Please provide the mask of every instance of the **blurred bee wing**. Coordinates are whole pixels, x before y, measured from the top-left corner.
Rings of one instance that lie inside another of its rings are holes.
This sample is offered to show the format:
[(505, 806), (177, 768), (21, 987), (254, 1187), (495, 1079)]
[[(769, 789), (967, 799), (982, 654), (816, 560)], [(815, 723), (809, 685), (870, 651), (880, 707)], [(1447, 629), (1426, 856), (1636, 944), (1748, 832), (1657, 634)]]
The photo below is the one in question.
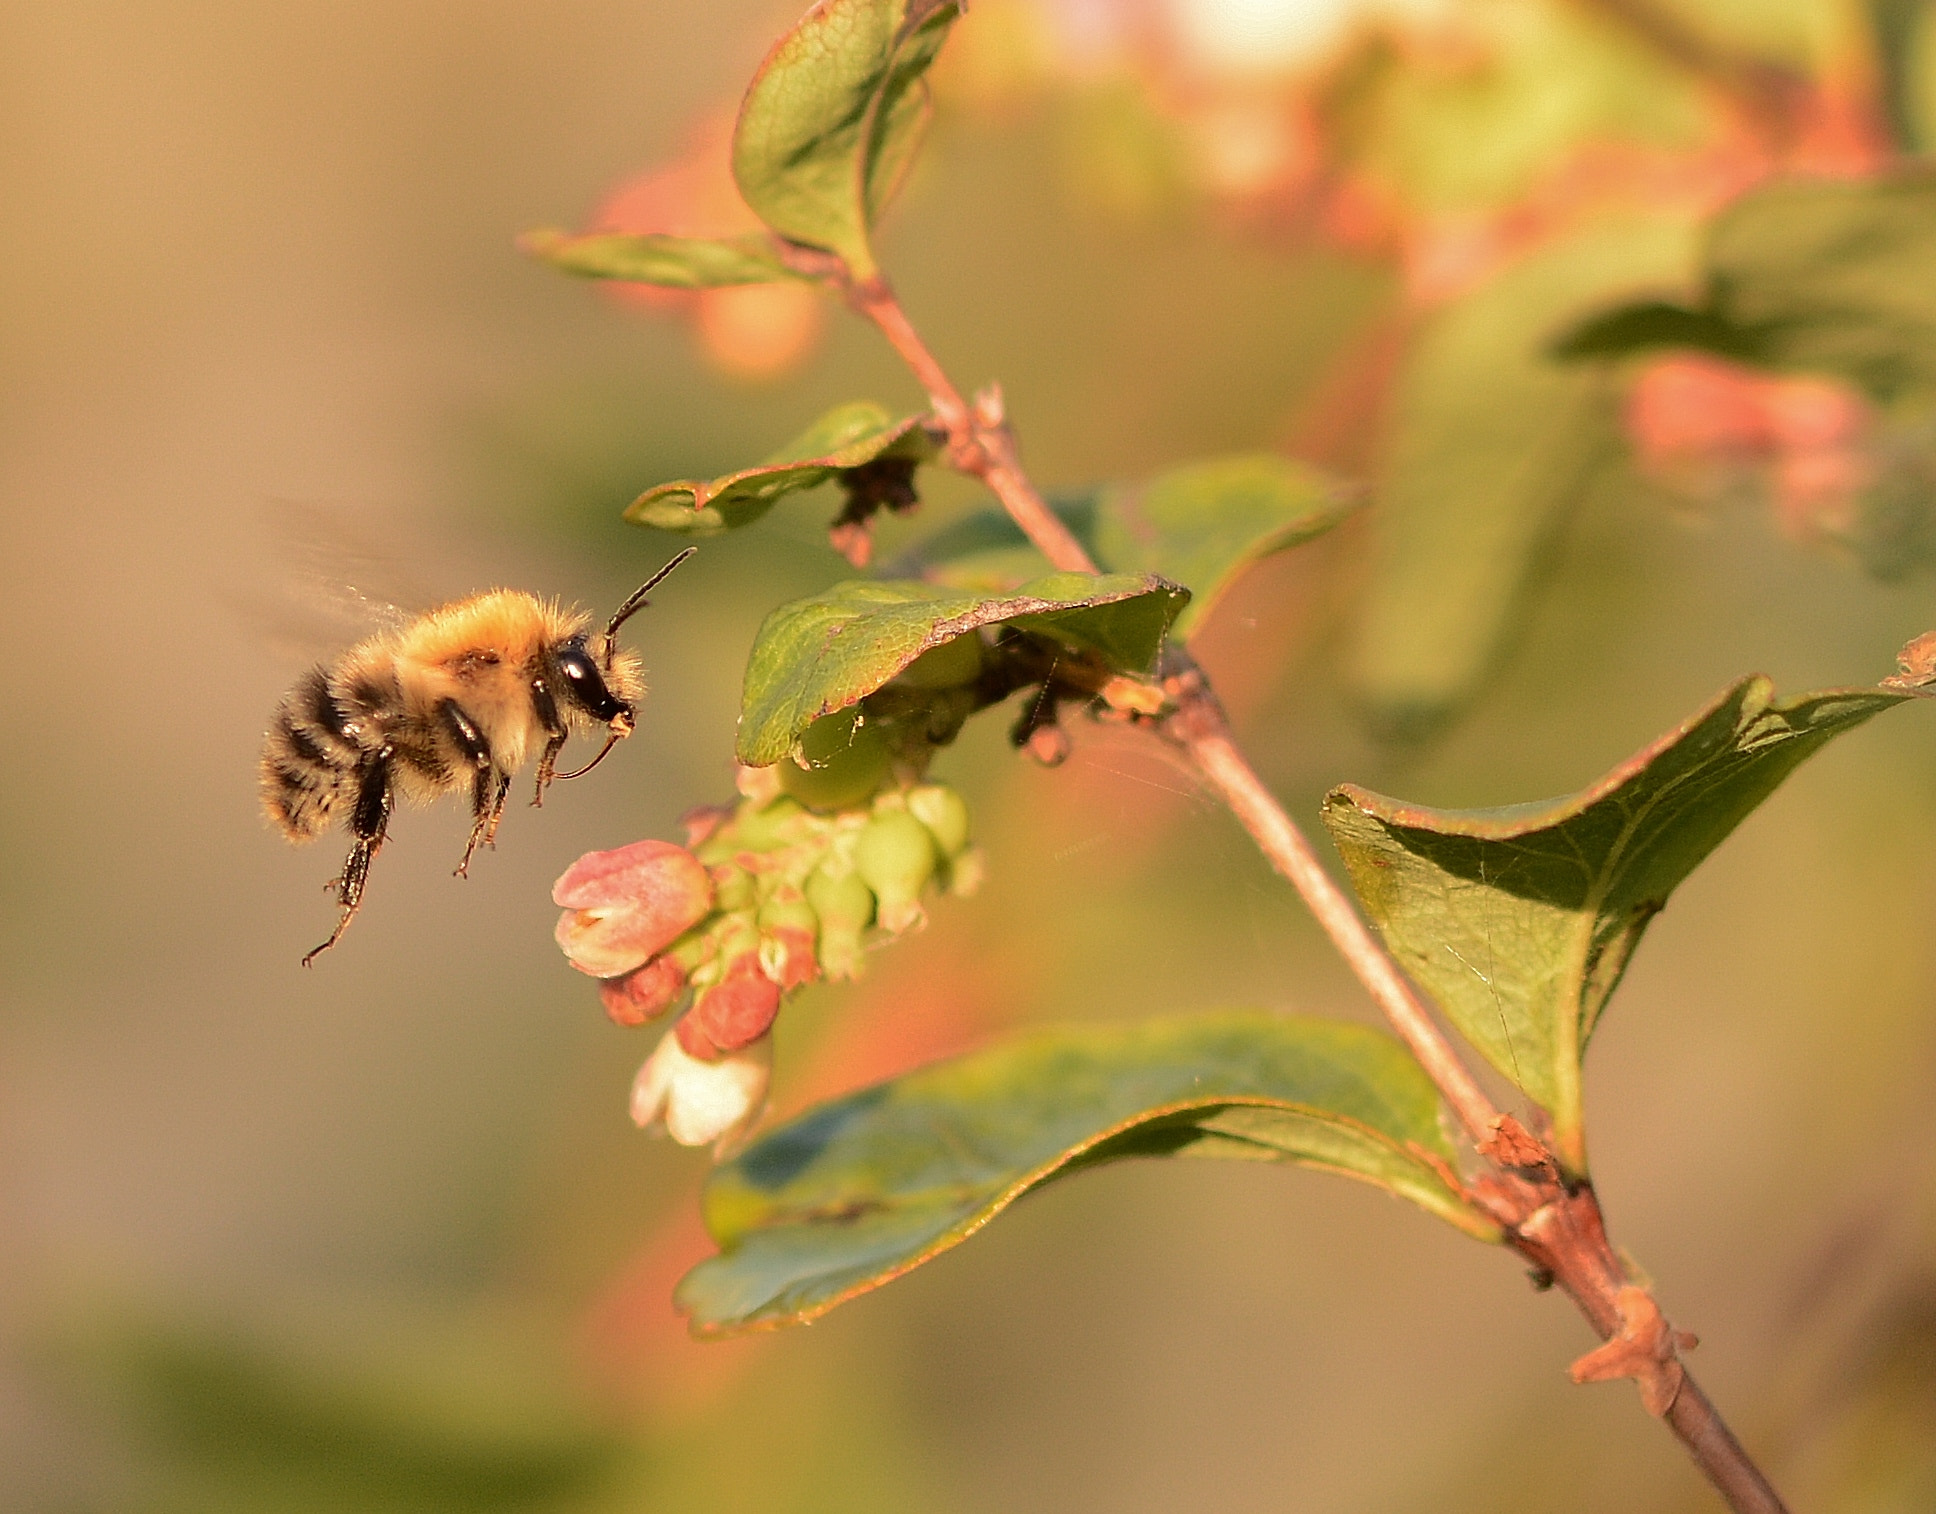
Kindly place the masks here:
[(271, 540), (272, 581), (225, 596), (262, 645), (281, 660), (310, 663), (366, 637), (404, 626), (438, 601), (400, 566), (406, 549), (392, 524), (312, 502), (276, 501), (264, 507), (265, 533)]

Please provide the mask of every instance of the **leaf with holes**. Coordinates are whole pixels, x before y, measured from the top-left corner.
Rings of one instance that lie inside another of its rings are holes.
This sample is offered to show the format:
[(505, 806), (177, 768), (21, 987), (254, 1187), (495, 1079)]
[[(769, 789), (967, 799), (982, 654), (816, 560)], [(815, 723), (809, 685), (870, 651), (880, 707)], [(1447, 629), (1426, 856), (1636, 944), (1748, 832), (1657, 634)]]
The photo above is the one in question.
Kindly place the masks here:
[(924, 463), (936, 455), (937, 444), (921, 415), (894, 419), (882, 406), (866, 401), (848, 403), (825, 413), (761, 464), (710, 480), (679, 480), (658, 485), (637, 497), (626, 509), (624, 518), (634, 523), (687, 534), (709, 535), (753, 523), (785, 495), (819, 487), (847, 471), (891, 459)]
[(1875, 689), (1832, 690), (1777, 702), (1766, 678), (1744, 679), (1694, 715), (1575, 796), (1496, 809), (1444, 810), (1411, 805), (1346, 785), (1327, 796), (1323, 815), (1363, 902), (1399, 962), (1489, 1061), (1552, 1115), (1559, 1152), (1577, 1173), (1585, 1171), (1580, 1070), (1585, 1047), (1645, 928), (1678, 884), (1803, 761), (1831, 739), (1911, 695)]
[(869, 231), (911, 165), (931, 111), (924, 76), (960, 11), (954, 0), (821, 0), (768, 54), (742, 102), (733, 144), (733, 170), (743, 198), (768, 226), (789, 240), (837, 253), (857, 280), (876, 273)]
[(726, 239), (690, 238), (659, 234), (638, 235), (607, 233), (576, 235), (550, 230), (529, 233), (519, 240), (521, 248), (564, 272), (583, 277), (688, 289), (767, 283), (798, 277), (781, 262), (771, 240), (762, 233)]
[(1008, 624), (1103, 660), (1115, 672), (1143, 675), (1152, 671), (1173, 621), (1189, 601), (1189, 591), (1153, 575), (1061, 573), (1038, 579), (1007, 594), (990, 596), (904, 580), (844, 582), (819, 595), (785, 604), (770, 613), (758, 631), (746, 672), (738, 737), (739, 760), (760, 767), (782, 759), (814, 719), (854, 704), (880, 688), (927, 651), (984, 627)]
[(1251, 1012), (1221, 1012), (1147, 1021), (1044, 1029), (831, 1102), (766, 1135), (712, 1177), (703, 1200), (707, 1225), (722, 1251), (687, 1274), (675, 1297), (699, 1334), (719, 1335), (805, 1322), (928, 1261), (980, 1229), (1024, 1193), (1072, 1172), (1122, 1158), (1184, 1156), (1295, 1163), (1354, 1177), (1402, 1195), (1482, 1240), (1497, 1234), (1447, 1183), (1451, 1157), (1432, 1084), (1395, 1039), (1372, 1027)]
[[(1104, 486), (1057, 503), (1056, 511), (1105, 571), (1156, 573), (1191, 589), (1193, 598), (1172, 629), (1187, 638), (1242, 573), (1259, 559), (1311, 540), (1344, 519), (1359, 503), (1343, 485), (1311, 468), (1271, 454), (1248, 454), (1214, 459), (1173, 469), (1141, 484)], [(937, 533), (902, 560), (901, 568), (945, 585), (994, 592), (1039, 571), (1041, 559), (1005, 513), (987, 510)]]

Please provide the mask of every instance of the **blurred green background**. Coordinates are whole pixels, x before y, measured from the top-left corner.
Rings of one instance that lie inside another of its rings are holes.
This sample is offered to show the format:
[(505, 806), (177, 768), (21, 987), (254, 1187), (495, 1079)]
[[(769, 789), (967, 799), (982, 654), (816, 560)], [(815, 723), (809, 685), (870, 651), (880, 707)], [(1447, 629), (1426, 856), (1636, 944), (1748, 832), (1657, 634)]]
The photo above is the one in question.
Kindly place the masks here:
[[(0, 794), (5, 997), (0, 1074), (0, 1507), (24, 1510), (1565, 1510), (1711, 1508), (1697, 1475), (1624, 1387), (1570, 1388), (1563, 1369), (1591, 1338), (1562, 1300), (1534, 1295), (1512, 1262), (1365, 1188), (1246, 1163), (1118, 1166), (1026, 1202), (972, 1244), (809, 1330), (707, 1348), (683, 1341), (666, 1295), (703, 1246), (692, 1204), (708, 1158), (639, 1137), (624, 1096), (651, 1039), (613, 1029), (550, 943), (549, 882), (581, 851), (675, 831), (682, 810), (727, 795), (740, 663), (765, 609), (842, 577), (815, 501), (704, 548), (634, 624), (654, 688), (640, 737), (534, 815), (518, 807), (468, 882), (449, 877), (465, 824), (455, 805), (402, 817), (345, 944), (305, 973), (296, 959), (328, 930), (335, 844), (292, 853), (257, 818), (253, 765), (268, 710), (303, 663), (275, 622), (291, 581), (291, 517), (377, 543), (426, 603), (498, 582), (610, 606), (669, 551), (616, 513), (643, 486), (747, 463), (836, 401), (919, 397), (869, 334), (833, 319), (816, 348), (757, 380), (696, 338), (690, 317), (625, 308), (520, 258), (517, 231), (584, 221), (612, 186), (682, 152), (692, 118), (728, 105), (794, 5), (573, 4), (23, 0), (0, 15), (0, 545), (8, 779)], [(1936, 728), (1913, 708), (1847, 740), (1805, 769), (1682, 890), (1643, 948), (1588, 1066), (1596, 1175), (1619, 1237), (1704, 1345), (1695, 1366), (1779, 1483), (1814, 1509), (1923, 1510), (1936, 1502)], [(1204, 187), (1177, 122), (1276, 87), (1248, 65), (1334, 45), (1330, 7), (1061, 5), (1043, 33), (1025, 5), (987, 0), (964, 25), (995, 37), (944, 73), (937, 139), (883, 240), (908, 308), (964, 384), (999, 378), (1039, 479), (1067, 486), (1230, 450), (1304, 444), (1350, 471), (1366, 459), (1321, 424), (1418, 294), (1402, 263)], [(1494, 681), (1431, 745), (1381, 746), (1341, 678), (1373, 539), (1366, 521), (1260, 569), (1231, 597), (1201, 644), (1266, 775), (1300, 818), (1345, 778), (1434, 803), (1498, 803), (1573, 790), (1751, 669), (1789, 689), (1872, 680), (1936, 614), (1927, 578), (1880, 584), (1738, 507), (1689, 512), (1638, 485), (1593, 490), (1563, 535)], [(1012, 759), (991, 723), (939, 764), (974, 799), (991, 880), (845, 990), (812, 989), (782, 1020), (780, 1110), (1027, 1022), (1245, 1003), (1367, 1017), (1362, 997), (1294, 901), (1178, 766), (1097, 728), (1054, 773)], [(1827, 0), (1687, 5), (1680, 12), (1812, 69), (1866, 19)], [(974, 500), (944, 480), (917, 521), (884, 527), (884, 554)], [(1686, 85), (1666, 69), (1627, 85), (1658, 104)]]

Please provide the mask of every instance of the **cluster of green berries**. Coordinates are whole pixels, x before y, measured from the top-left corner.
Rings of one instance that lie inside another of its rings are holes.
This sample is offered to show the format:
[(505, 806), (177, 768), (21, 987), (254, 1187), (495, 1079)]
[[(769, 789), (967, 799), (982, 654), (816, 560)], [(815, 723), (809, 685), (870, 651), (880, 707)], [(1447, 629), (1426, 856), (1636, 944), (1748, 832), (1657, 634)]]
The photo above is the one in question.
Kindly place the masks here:
[(575, 967), (598, 979), (606, 1012), (621, 1025), (640, 1025), (689, 1005), (640, 1070), (631, 1108), (640, 1125), (663, 1126), (681, 1143), (729, 1148), (750, 1132), (764, 1105), (771, 1069), (771, 1029), (786, 992), (820, 978), (843, 980), (859, 976), (869, 946), (922, 924), (930, 891), (970, 892), (981, 879), (981, 855), (969, 845), (969, 811), (959, 793), (923, 778), (935, 750), (953, 740), (970, 714), (1034, 688), (1010, 738), (1044, 762), (1058, 761), (1067, 748), (1058, 712), (1075, 702), (1108, 719), (1156, 714), (1162, 695), (1144, 683), (1112, 676), (1101, 659), (1006, 626), (991, 633), (970, 631), (933, 648), (859, 703), (813, 722), (787, 762), (740, 770), (737, 802), (690, 813), (685, 847), (654, 839), (582, 857), (559, 879), (552, 896), (563, 911), (556, 938)]
[[(738, 802), (689, 813), (686, 846), (652, 840), (582, 858), (558, 880), (552, 895), (563, 910), (556, 938), (573, 965), (597, 979), (607, 1014), (621, 1025), (641, 1025), (691, 1003), (641, 1071), (634, 1089), (633, 1113), (642, 1125), (662, 1123), (682, 1143), (730, 1145), (758, 1120), (771, 1063), (770, 1032), (786, 992), (822, 977), (837, 981), (860, 976), (869, 945), (923, 924), (929, 891), (970, 892), (981, 879), (981, 854), (969, 845), (969, 815), (961, 795), (941, 783), (897, 781), (897, 762), (881, 761), (871, 794), (850, 803), (851, 790), (875, 764), (874, 744), (853, 741), (831, 761), (740, 770)], [(813, 803), (847, 787), (833, 807)]]

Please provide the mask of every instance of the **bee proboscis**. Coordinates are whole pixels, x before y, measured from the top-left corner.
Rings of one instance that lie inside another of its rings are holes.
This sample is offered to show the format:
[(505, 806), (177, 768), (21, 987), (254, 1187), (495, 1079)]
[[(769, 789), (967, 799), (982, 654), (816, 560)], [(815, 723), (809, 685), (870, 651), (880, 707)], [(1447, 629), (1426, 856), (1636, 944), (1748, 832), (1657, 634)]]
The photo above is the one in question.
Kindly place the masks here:
[[(353, 842), (342, 872), (333, 882), (341, 915), (331, 936), (302, 959), (306, 966), (340, 939), (361, 905), (370, 866), (382, 846), (398, 794), (419, 804), (469, 788), (473, 821), (457, 874), (463, 877), (479, 845), (492, 845), (514, 776), (538, 750), (534, 806), (552, 781), (587, 774), (634, 726), (644, 687), (639, 659), (617, 648), (617, 632), (646, 603), (648, 593), (697, 549), (688, 547), (664, 565), (611, 615), (594, 654), (590, 618), (520, 590), (496, 589), (443, 605), (394, 630), (371, 636), (306, 674), (280, 703), (270, 726), (260, 765), (262, 800), (270, 819), (293, 844), (312, 841), (340, 820)], [(572, 730), (598, 724), (607, 727), (607, 742), (586, 766), (565, 775), (555, 771), (559, 754)]]

